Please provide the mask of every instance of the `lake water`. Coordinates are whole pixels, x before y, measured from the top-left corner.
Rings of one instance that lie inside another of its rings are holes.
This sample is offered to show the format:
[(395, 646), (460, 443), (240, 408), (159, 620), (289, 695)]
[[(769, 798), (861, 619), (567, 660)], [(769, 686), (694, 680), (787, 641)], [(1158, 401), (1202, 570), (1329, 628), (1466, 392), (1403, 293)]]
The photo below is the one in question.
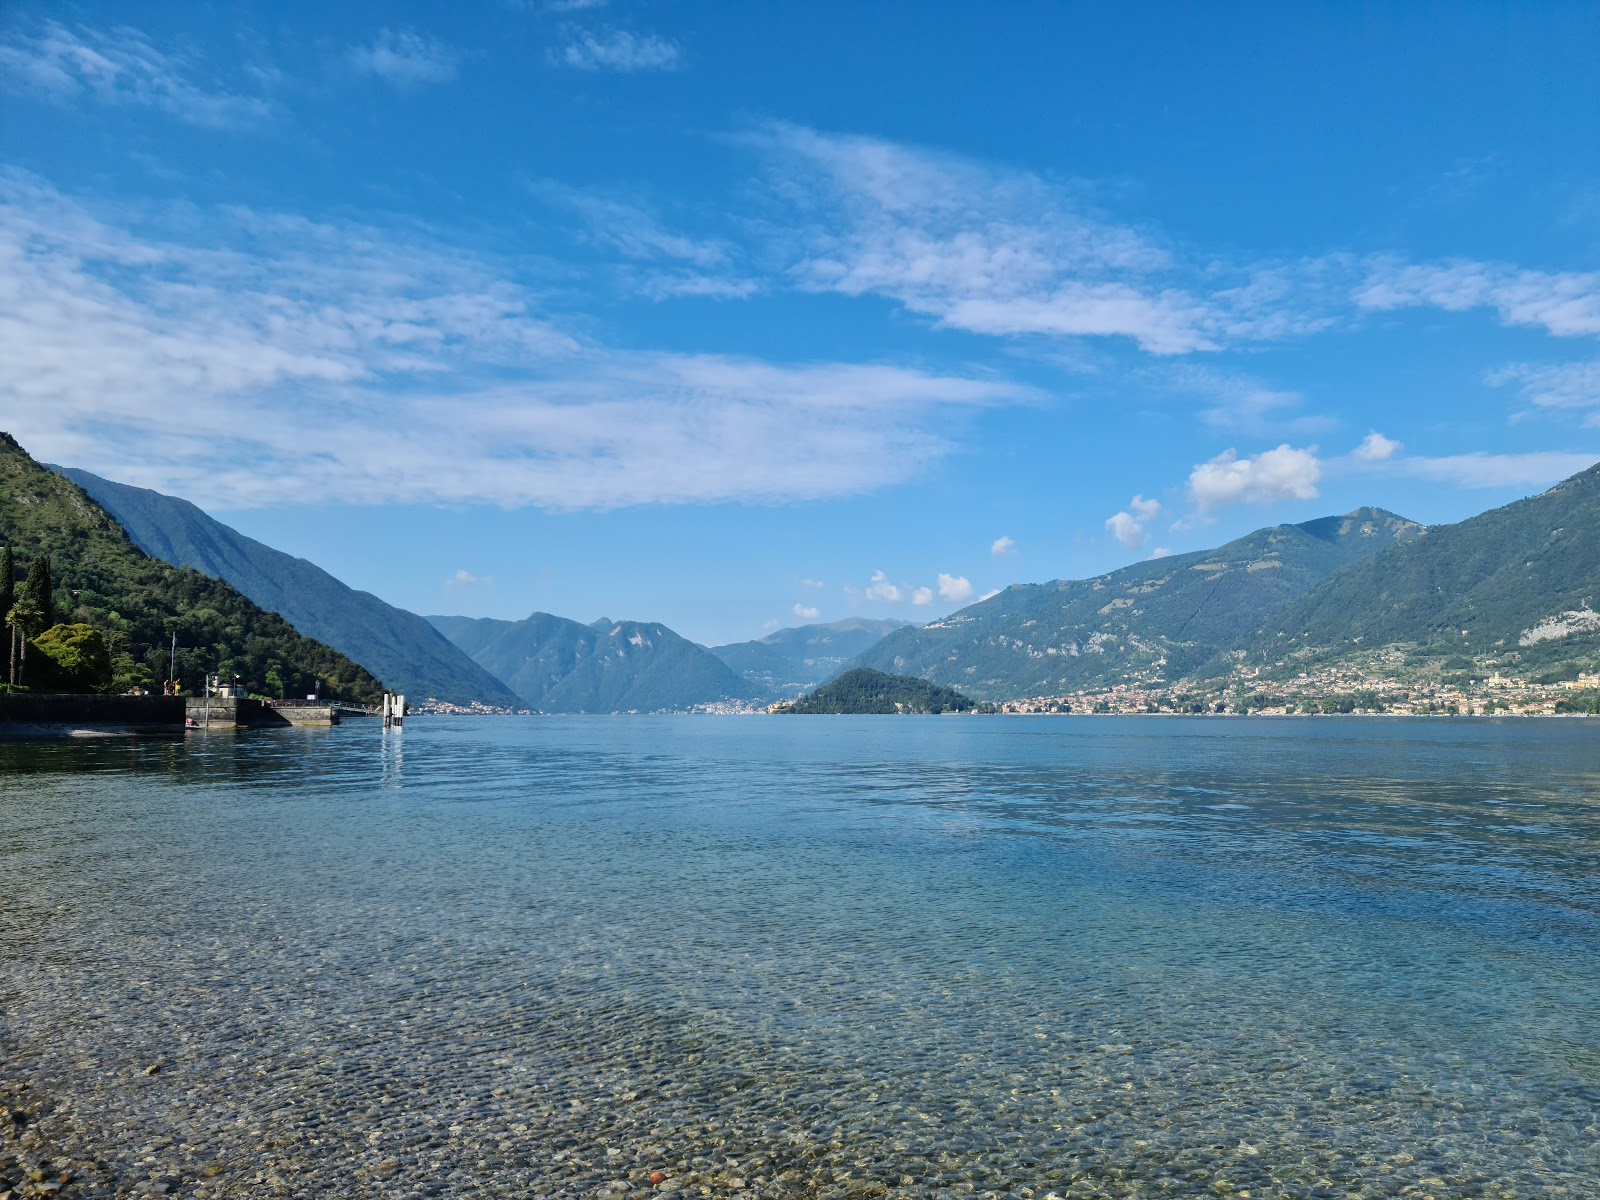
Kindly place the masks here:
[(10, 1153), (78, 1163), (65, 1194), (368, 1196), (935, 1196), (1572, 1197), (1600, 1196), (1600, 720), (705, 718), (415, 718), (398, 734), (357, 722), (335, 729), (0, 747), (0, 1084), (37, 1110)]

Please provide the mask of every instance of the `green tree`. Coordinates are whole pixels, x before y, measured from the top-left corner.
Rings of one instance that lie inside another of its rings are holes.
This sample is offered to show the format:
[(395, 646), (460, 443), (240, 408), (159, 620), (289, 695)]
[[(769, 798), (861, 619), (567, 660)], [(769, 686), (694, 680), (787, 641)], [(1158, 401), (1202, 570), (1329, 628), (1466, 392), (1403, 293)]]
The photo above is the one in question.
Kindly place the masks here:
[(265, 683), (269, 692), (275, 694), (276, 698), (282, 700), (285, 693), (285, 683), (276, 663), (268, 669), (265, 678)]
[(5, 622), (10, 639), (9, 653), (10, 669), (7, 679), (7, 683), (15, 683), (16, 635), (10, 624), (9, 616), (15, 604), (15, 564), (13, 551), (9, 545), (0, 550), (0, 621)]
[(30, 565), (23, 590), (31, 608), (39, 613), (38, 621), (41, 627), (47, 628), (55, 624), (51, 564), (48, 555), (38, 555)]
[(14, 686), (25, 684), (27, 649), (32, 631), (43, 626), (43, 612), (32, 605), (31, 597), (22, 596), (7, 613), (6, 619), (12, 638), (12, 653), (10, 683)]
[(80, 692), (99, 692), (110, 686), (112, 678), (112, 663), (103, 635), (89, 624), (56, 625), (40, 634), (33, 644), (40, 654), (50, 661), (55, 684), (65, 691)]

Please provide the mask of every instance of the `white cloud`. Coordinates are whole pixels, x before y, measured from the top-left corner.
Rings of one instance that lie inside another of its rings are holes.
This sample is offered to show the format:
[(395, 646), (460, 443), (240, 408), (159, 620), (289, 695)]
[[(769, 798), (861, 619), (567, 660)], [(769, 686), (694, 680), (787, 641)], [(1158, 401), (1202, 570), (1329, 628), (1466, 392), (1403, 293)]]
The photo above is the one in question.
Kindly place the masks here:
[(1130, 504), (1131, 511), (1120, 511), (1105, 521), (1105, 528), (1116, 540), (1129, 549), (1138, 549), (1146, 543), (1146, 524), (1160, 514), (1162, 507), (1159, 501), (1145, 498), (1141, 495), (1135, 495)]
[(1170, 548), (1164, 547), (1156, 547), (1151, 551), (1150, 560), (1158, 560), (1170, 556), (1173, 552)]
[(1001, 536), (992, 542), (990, 550), (991, 555), (997, 557), (1014, 555), (1018, 553), (1016, 541), (1009, 536)]
[(444, 581), (444, 587), (454, 589), (492, 585), (494, 578), (477, 576), (464, 569), (458, 569), (453, 575)]
[(931, 588), (924, 586), (913, 588), (910, 594), (910, 602), (916, 606), (927, 606), (933, 604), (934, 594)]
[(769, 634), (778, 630), (781, 626), (781, 622), (774, 617), (763, 622), (762, 628), (763, 634)]
[(966, 414), (990, 405), (1030, 400), (1032, 392), (997, 379), (934, 374), (890, 365), (833, 363), (776, 364), (732, 357), (615, 350), (570, 336), (540, 314), (534, 295), (494, 262), (428, 236), (237, 209), (154, 214), (155, 232), (107, 223), (30, 176), (0, 172), (0, 406), (11, 432), (40, 456), (225, 508), (303, 499), (317, 503), (459, 502), (574, 509), (733, 500), (778, 501), (858, 494), (910, 478), (947, 451)]
[(1531, 452), (1500, 454), (1478, 453), (1435, 457), (1407, 456), (1394, 460), (1394, 467), (1399, 473), (1440, 483), (1447, 483), (1466, 488), (1545, 487), (1586, 469), (1600, 459), (1600, 452)]
[(826, 586), (824, 581), (812, 578), (803, 578), (798, 581), (803, 586), (812, 589), (821, 589)]
[(348, 54), (349, 63), (358, 72), (373, 75), (400, 88), (424, 83), (446, 82), (455, 78), (461, 53), (445, 44), (406, 29), (396, 30), (382, 29), (371, 44), (351, 48)]
[(819, 608), (796, 602), (792, 608), (793, 615), (797, 618), (808, 621), (816, 621), (821, 615)]
[[(1600, 410), (1600, 360), (1549, 365), (1539, 364), (1512, 364), (1490, 373), (1487, 382), (1494, 386), (1516, 385), (1523, 399), (1537, 408), (1561, 411)], [(1600, 424), (1600, 413), (1590, 413), (1585, 422), (1586, 426)]]
[(986, 601), (1000, 594), (1001, 589), (996, 588), (985, 593), (979, 597), (979, 602)]
[(1322, 468), (1314, 447), (1300, 449), (1285, 444), (1252, 457), (1241, 458), (1231, 449), (1194, 468), (1188, 480), (1189, 495), (1202, 514), (1221, 505), (1244, 503), (1269, 503), (1285, 499), (1312, 499), (1316, 497)]
[(629, 73), (644, 70), (672, 70), (682, 64), (682, 49), (676, 42), (653, 35), (637, 35), (623, 30), (611, 30), (601, 33), (579, 30), (555, 57), (557, 62), (573, 68), (590, 71), (607, 70)]
[(1402, 448), (1402, 444), (1375, 431), (1371, 431), (1352, 453), (1352, 457), (1362, 462), (1373, 463), (1388, 461)]
[(946, 327), (997, 336), (1118, 337), (1130, 339), (1148, 353), (1166, 356), (1214, 349), (1241, 340), (1281, 336), (1325, 323), (1298, 313), (1300, 283), (1281, 268), (1230, 268), (1215, 261), (1187, 264), (1154, 234), (1102, 217), (1070, 189), (1039, 177), (869, 137), (836, 135), (775, 123), (749, 139), (772, 156), (773, 193), (789, 207), (782, 224), (798, 231), (793, 276), (803, 288), (856, 296), (881, 295)]
[(1146, 536), (1143, 526), (1126, 511), (1120, 511), (1105, 521), (1105, 528), (1116, 540), (1129, 549), (1138, 549), (1144, 544)]
[(891, 603), (899, 603), (903, 598), (902, 589), (890, 581), (885, 572), (880, 570), (874, 572), (864, 594), (867, 599)]
[(1541, 327), (1555, 336), (1600, 336), (1600, 272), (1542, 272), (1501, 264), (1460, 260), (1431, 264), (1406, 264), (1389, 259), (1371, 263), (1366, 279), (1355, 289), (1354, 298), (1359, 307), (1381, 311), (1424, 306), (1459, 312), (1480, 308), (1492, 308), (1504, 325)]
[(222, 87), (195, 81), (196, 63), (180, 50), (160, 49), (139, 31), (123, 26), (107, 32), (83, 28), (76, 31), (48, 20), (30, 34), (15, 30), (0, 40), (0, 88), (62, 104), (88, 97), (103, 104), (153, 108), (194, 126), (218, 129), (260, 124), (275, 112), (272, 102), (261, 97), (238, 94)]
[(966, 577), (940, 573), (937, 580), (938, 595), (943, 599), (958, 603), (969, 601), (974, 594), (974, 587)]

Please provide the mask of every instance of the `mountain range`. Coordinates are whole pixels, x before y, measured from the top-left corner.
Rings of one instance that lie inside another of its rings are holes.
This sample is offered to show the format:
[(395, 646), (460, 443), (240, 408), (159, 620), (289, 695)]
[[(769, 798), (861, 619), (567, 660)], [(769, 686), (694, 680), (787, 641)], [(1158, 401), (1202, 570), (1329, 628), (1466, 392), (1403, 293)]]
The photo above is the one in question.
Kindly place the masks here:
[(1566, 678), (1600, 666), (1600, 558), (1600, 468), (1598, 464), (1537, 495), (1450, 525), (1430, 527), (1425, 538), (1407, 539), (1334, 574), (1319, 587), (1280, 609), (1244, 647), (1255, 661), (1271, 665), (1366, 655), (1381, 647), (1394, 647), (1412, 658), (1466, 658), (1523, 676), (1556, 664), (1567, 664)]
[(173, 674), (194, 690), (210, 672), (239, 676), (250, 688), (279, 687), (291, 696), (320, 688), (323, 694), (366, 702), (376, 701), (383, 691), (378, 679), (347, 656), (293, 628), (283, 617), (258, 605), (224, 581), (164, 562), (138, 548), (122, 525), (77, 484), (37, 463), (8, 435), (0, 433), (0, 540), (23, 565), (36, 555), (49, 555), (53, 569), (56, 622), (88, 624), (100, 632), (108, 644), (115, 689), (156, 685)]
[(537, 612), (520, 621), (444, 616), (428, 617), (439, 631), (513, 690), (528, 707), (547, 712), (651, 712), (753, 697), (758, 689), (705, 648), (682, 637), (660, 623), (600, 620), (588, 625), (550, 614)]
[(79, 469), (56, 468), (120, 523), (136, 546), (155, 558), (225, 581), (262, 608), (279, 614), (304, 635), (327, 644), (366, 668), (390, 689), (419, 700), (428, 696), (457, 703), (515, 707), (520, 703), (514, 692), (455, 646), (423, 618), (350, 587), (316, 565), (258, 542), (214, 519), (187, 500), (111, 481)]
[(763, 696), (773, 698), (793, 698), (835, 676), (854, 659), (894, 631), (906, 626), (907, 622), (854, 617), (828, 623), (780, 629), (760, 639), (712, 647), (709, 651), (756, 687)]
[(1346, 515), (1260, 529), (1217, 548), (1138, 563), (1091, 579), (1016, 585), (925, 627), (900, 629), (861, 654), (855, 664), (893, 673), (917, 675), (981, 699), (998, 700), (1131, 683), (1159, 685), (1199, 672), (1294, 600), (1309, 594), (1341, 569), (1395, 545), (1425, 536), (1425, 527), (1380, 509), (1362, 508)]
[[(987, 701), (1117, 686), (1219, 685), (1240, 670), (1260, 678), (1373, 659), (1527, 675), (1542, 670), (1567, 678), (1600, 665), (1600, 464), (1540, 494), (1452, 525), (1427, 527), (1377, 508), (1257, 530), (1217, 548), (1137, 563), (1093, 578), (1016, 585), (926, 626), (860, 618), (779, 630), (760, 639), (706, 648), (658, 623), (602, 619), (589, 625), (542, 612), (518, 621), (447, 616), (422, 618), (348, 587), (316, 566), (249, 539), (182, 500), (70, 469), (51, 477), (8, 439), (0, 453), (19, 498), (0, 531), (21, 554), (89, 539), (99, 548), (90, 563), (118, 562), (112, 575), (133, 587), (139, 598), (104, 602), (114, 581), (67, 554), (62, 567), (93, 623), (134, 620), (143, 654), (153, 663), (158, 589), (175, 598), (169, 608), (239, 613), (206, 651), (261, 674), (269, 657), (295, 679), (338, 679), (353, 696), (386, 685), (416, 695), (559, 712), (663, 711), (734, 701), (761, 703), (793, 698), (857, 667), (916, 677)], [(276, 623), (271, 652), (237, 631)]]

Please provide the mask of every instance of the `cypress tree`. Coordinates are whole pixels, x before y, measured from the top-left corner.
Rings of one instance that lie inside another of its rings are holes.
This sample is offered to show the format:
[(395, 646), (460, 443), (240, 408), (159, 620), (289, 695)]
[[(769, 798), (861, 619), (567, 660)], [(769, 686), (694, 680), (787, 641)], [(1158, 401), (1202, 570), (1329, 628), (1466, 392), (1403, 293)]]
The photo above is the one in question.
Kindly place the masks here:
[(0, 550), (0, 620), (9, 613), (15, 602), (15, 586), (14, 582), (15, 568), (13, 550), (8, 546)]
[(42, 628), (49, 628), (55, 625), (50, 561), (48, 555), (38, 555), (30, 566), (24, 586), (29, 606), (38, 614), (36, 618)]
[(13, 550), (8, 546), (0, 550), (0, 624), (3, 624), (9, 636), (10, 664), (10, 671), (7, 677), (8, 683), (15, 683), (16, 633), (9, 620), (16, 601), (14, 576), (15, 566)]

